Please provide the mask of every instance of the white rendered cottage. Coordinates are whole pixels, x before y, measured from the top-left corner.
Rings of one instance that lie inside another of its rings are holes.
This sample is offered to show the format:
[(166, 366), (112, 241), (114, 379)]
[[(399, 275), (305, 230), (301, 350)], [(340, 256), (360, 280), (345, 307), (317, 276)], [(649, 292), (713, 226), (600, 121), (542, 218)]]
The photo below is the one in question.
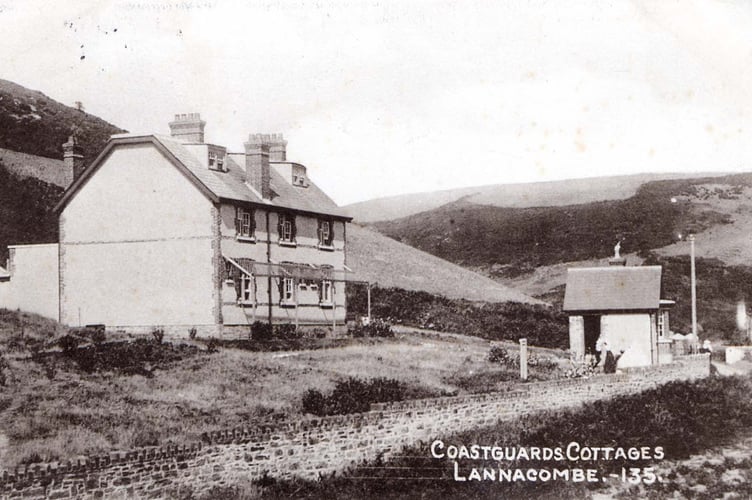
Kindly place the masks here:
[[(40, 261), (54, 260), (57, 275), (47, 277), (57, 290), (44, 300), (56, 302), (57, 318), (66, 325), (105, 324), (108, 328), (138, 331), (158, 327), (186, 335), (194, 327), (201, 333), (247, 332), (247, 326), (255, 321), (304, 325), (337, 325), (345, 322), (346, 226), (351, 219), (309, 179), (305, 166), (286, 160), (286, 142), (281, 135), (251, 134), (242, 153), (228, 152), (225, 147), (204, 142), (204, 123), (198, 114), (177, 115), (170, 125), (171, 136), (122, 134), (113, 136), (97, 159), (78, 175), (58, 205), (60, 242)], [(26, 253), (26, 247), (16, 247), (11, 251), (10, 284), (16, 280), (14, 260)], [(68, 141), (65, 158), (76, 156), (75, 141)]]

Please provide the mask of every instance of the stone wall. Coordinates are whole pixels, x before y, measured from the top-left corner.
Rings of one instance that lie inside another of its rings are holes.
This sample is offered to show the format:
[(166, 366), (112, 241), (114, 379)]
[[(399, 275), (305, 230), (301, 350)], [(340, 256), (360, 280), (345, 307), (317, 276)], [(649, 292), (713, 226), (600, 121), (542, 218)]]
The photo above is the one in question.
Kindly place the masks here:
[(497, 393), (420, 400), (374, 405), (369, 413), (290, 421), (252, 428), (210, 433), (202, 442), (184, 446), (148, 448), (71, 461), (64, 464), (38, 464), (13, 472), (0, 474), (0, 498), (13, 498), (25, 496), (55, 498), (122, 498), (160, 496), (178, 496), (189, 491), (201, 492), (216, 486), (229, 486), (241, 480), (256, 479), (263, 476), (316, 478), (384, 453), (386, 458), (407, 445), (444, 434), (493, 424), (501, 419), (510, 419), (543, 410), (571, 407), (590, 401), (643, 391), (670, 381), (706, 377), (710, 372), (709, 355), (695, 355), (679, 358), (672, 364), (630, 369), (616, 375), (600, 375), (589, 378), (509, 385)]

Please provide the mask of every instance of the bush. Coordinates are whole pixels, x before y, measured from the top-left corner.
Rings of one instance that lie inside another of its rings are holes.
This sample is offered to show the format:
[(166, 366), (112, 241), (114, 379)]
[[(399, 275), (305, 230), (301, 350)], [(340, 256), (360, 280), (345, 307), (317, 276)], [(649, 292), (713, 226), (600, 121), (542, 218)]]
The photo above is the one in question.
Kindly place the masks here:
[(370, 404), (375, 403), (401, 401), (405, 399), (406, 385), (396, 379), (376, 378), (368, 381), (353, 377), (337, 382), (333, 391), (329, 396), (325, 396), (319, 391), (315, 389), (310, 389), (302, 396), (302, 412), (322, 416), (365, 412), (370, 410)]
[(151, 333), (156, 343), (160, 344), (163, 342), (164, 336), (164, 330), (161, 328), (156, 328), (158, 329), (154, 329)]
[(489, 352), (487, 357), (488, 361), (495, 363), (499, 363), (505, 366), (509, 365), (512, 361), (511, 357), (506, 349), (500, 346), (492, 346)]
[(293, 340), (298, 339), (302, 336), (302, 332), (299, 331), (294, 324), (280, 324), (278, 325), (274, 325), (273, 332), (273, 336), (276, 338), (280, 338), (286, 340)]
[(81, 341), (81, 339), (72, 335), (65, 335), (59, 339), (57, 343), (62, 350), (65, 355), (71, 355), (78, 347)]
[(197, 336), (197, 331), (196, 327), (192, 327), (189, 331), (189, 338), (194, 341)]
[(349, 335), (355, 338), (370, 337), (394, 337), (394, 333), (392, 329), (392, 325), (387, 321), (376, 319), (365, 325), (357, 324), (348, 327), (348, 335)]
[(259, 341), (270, 341), (273, 335), (273, 331), (272, 326), (265, 322), (257, 321), (251, 325), (251, 336), (252, 340)]

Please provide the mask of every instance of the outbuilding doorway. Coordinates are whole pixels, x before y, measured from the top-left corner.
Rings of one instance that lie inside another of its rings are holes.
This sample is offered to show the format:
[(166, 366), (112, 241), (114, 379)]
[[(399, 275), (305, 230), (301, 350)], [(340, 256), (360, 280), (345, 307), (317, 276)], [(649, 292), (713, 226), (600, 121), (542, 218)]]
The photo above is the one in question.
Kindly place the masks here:
[(585, 350), (585, 354), (595, 355), (595, 349), (596, 343), (601, 333), (601, 315), (588, 315), (584, 317), (584, 330)]

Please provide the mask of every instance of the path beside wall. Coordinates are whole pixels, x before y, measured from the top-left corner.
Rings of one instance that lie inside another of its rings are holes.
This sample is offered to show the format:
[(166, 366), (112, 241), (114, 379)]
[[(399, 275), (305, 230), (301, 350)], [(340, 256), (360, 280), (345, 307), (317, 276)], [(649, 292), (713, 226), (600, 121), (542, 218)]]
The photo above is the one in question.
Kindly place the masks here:
[(445, 434), (493, 424), (500, 419), (512, 419), (538, 411), (575, 406), (585, 402), (644, 391), (670, 381), (702, 378), (710, 374), (709, 356), (704, 354), (678, 358), (675, 363), (628, 370), (622, 374), (594, 376), (588, 379), (576, 379), (512, 385), (504, 392), (488, 394), (430, 399), (373, 405), (372, 411), (360, 414), (290, 421), (257, 428), (211, 433), (204, 442), (183, 446), (146, 448), (127, 452), (113, 452), (105, 456), (85, 458), (63, 464), (39, 464), (11, 473), (0, 473), (0, 498), (29, 496), (55, 498), (123, 498), (174, 495), (186, 491), (202, 492), (217, 486), (231, 486), (240, 480), (257, 479), (266, 473), (275, 477), (299, 476), (311, 478), (341, 470), (362, 460), (399, 451), (403, 446)]

